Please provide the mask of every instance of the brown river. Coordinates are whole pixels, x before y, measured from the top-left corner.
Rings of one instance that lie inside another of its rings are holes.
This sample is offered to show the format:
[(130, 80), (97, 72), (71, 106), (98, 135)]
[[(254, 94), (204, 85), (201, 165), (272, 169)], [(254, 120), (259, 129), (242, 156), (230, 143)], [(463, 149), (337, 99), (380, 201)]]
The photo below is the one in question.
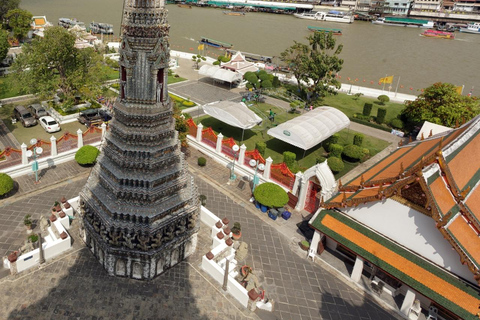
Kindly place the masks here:
[[(248, 12), (245, 16), (231, 16), (223, 14), (222, 9), (192, 7), (192, 9), (181, 8), (173, 4), (169, 4), (170, 43), (172, 50), (196, 52), (201, 36), (233, 44), (233, 49), (275, 57), (296, 41), (304, 41), (309, 34), (308, 25), (342, 29), (343, 35), (337, 37), (339, 43), (345, 45), (341, 55), (345, 62), (340, 74), (342, 82), (381, 89), (378, 82), (381, 77), (394, 75), (393, 91), (399, 83), (399, 92), (411, 94), (419, 94), (420, 90), (436, 82), (448, 82), (459, 86), (465, 85), (464, 94), (468, 93), (473, 87), (473, 95), (480, 95), (480, 62), (477, 57), (480, 50), (480, 35), (457, 33), (455, 40), (427, 38), (420, 35), (422, 29), (373, 25), (368, 22), (356, 21), (352, 24), (321, 22), (299, 19), (289, 15)], [(46, 15), (48, 20), (56, 25), (59, 17), (74, 18), (87, 24), (93, 21), (110, 23), (114, 25), (115, 35), (119, 33), (122, 11), (122, 0), (21, 0), (21, 7), (30, 11), (34, 15)], [(209, 49), (208, 55), (214, 56), (223, 53), (215, 49)], [(274, 58), (274, 64), (279, 58)]]

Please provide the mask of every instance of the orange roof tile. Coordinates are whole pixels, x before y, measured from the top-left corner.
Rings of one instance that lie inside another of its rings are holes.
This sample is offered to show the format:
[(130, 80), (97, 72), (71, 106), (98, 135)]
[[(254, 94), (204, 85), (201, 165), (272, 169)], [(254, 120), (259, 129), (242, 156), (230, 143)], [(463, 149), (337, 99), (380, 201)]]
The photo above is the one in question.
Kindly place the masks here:
[(470, 194), (465, 203), (466, 205), (470, 210), (475, 217), (480, 221), (480, 188), (478, 185)]
[(433, 290), (446, 299), (453, 302), (465, 310), (473, 314), (477, 314), (480, 300), (470, 295), (441, 278), (382, 245), (342, 222), (327, 214), (323, 219), (321, 223), (329, 229), (333, 230), (341, 236), (375, 256), (389, 264), (418, 282)]
[(480, 261), (480, 241), (478, 236), (476, 232), (471, 228), (463, 217), (459, 215), (448, 227), (447, 229), (456, 239), (467, 253), (474, 261), (477, 266)]
[(469, 143), (464, 145), (463, 149), (455, 155), (453, 159), (448, 162), (448, 167), (453, 176), (455, 182), (460, 190), (463, 190), (466, 185), (475, 174), (480, 168), (480, 163), (477, 158), (480, 153), (480, 134), (477, 134)]
[(449, 190), (446, 186), (442, 177), (443, 176), (439, 176), (434, 182), (429, 185), (429, 187), (432, 193), (436, 203), (442, 214), (442, 215), (446, 215), (447, 213), (456, 203), (452, 195)]

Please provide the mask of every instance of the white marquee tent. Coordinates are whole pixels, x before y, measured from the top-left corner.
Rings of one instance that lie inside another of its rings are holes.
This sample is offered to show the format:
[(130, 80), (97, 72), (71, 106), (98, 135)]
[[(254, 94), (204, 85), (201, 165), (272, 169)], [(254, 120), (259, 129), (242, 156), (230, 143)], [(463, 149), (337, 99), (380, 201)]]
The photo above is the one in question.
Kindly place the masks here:
[(231, 83), (239, 81), (241, 81), (243, 76), (239, 73), (224, 69), (220, 68), (220, 66), (214, 65), (210, 65), (204, 64), (206, 65), (201, 66), (199, 70), (199, 74), (205, 76), (218, 80)]
[(350, 121), (346, 115), (337, 109), (331, 107), (323, 106), (315, 109), (268, 130), (268, 134), (285, 142), (305, 150), (309, 149), (320, 143), (335, 133), (349, 126)]
[(209, 115), (215, 118), (232, 126), (242, 128), (243, 130), (252, 128), (258, 124), (263, 120), (258, 116), (246, 106), (243, 102), (223, 101), (216, 101), (202, 106), (204, 112)]

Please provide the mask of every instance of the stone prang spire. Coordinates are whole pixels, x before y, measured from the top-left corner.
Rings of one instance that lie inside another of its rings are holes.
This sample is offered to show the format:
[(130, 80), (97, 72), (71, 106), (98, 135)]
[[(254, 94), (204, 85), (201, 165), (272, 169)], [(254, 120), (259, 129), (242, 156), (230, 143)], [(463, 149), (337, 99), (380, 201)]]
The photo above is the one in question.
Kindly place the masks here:
[(104, 140), (101, 152), (84, 188), (80, 193), (81, 209), (85, 233), (85, 242), (109, 274), (137, 279), (151, 279), (183, 260), (195, 251), (197, 241), (199, 205), (197, 189), (189, 172), (181, 150), (167, 88), (169, 53), (167, 11), (163, 0), (125, 0), (124, 4), (120, 56), (120, 94), (114, 105), (114, 116)]

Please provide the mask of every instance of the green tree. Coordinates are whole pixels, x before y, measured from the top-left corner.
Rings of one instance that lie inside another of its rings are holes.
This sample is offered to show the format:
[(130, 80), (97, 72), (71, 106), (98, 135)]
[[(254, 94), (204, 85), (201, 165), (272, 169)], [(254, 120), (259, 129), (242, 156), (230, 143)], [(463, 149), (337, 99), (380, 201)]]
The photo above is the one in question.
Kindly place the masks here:
[(338, 57), (343, 48), (343, 45), (336, 46), (336, 41), (331, 32), (315, 32), (307, 38), (311, 47), (309, 57), (306, 62), (307, 68), (307, 72), (302, 75), (300, 79), (309, 84), (307, 90), (312, 93), (309, 97), (323, 97), (329, 94), (336, 94), (336, 89), (341, 88), (341, 83), (336, 79), (336, 75), (342, 68), (344, 60)]
[(20, 1), (21, 0), (1, 0), (0, 3), (0, 23), (3, 23), (5, 18), (5, 16), (10, 10), (17, 9), (19, 5)]
[(18, 9), (14, 9), (8, 11), (4, 18), (8, 21), (8, 26), (13, 32), (15, 39), (21, 40), (26, 37), (27, 33), (30, 31), (31, 27), (32, 14), (26, 10)]
[(102, 57), (91, 48), (79, 49), (74, 47), (75, 37), (62, 27), (50, 27), (44, 31), (44, 38), (36, 38), (29, 44), (24, 45), (22, 54), (18, 56), (12, 67), (15, 74), (14, 78), (23, 92), (36, 93), (43, 97), (51, 97), (59, 89), (68, 101), (72, 101), (76, 95), (81, 95), (85, 98), (92, 98), (98, 95), (101, 89), (101, 84), (106, 78), (102, 62)]
[(199, 54), (197, 55), (192, 56), (192, 60), (194, 63), (194, 67), (195, 69), (199, 69), (199, 65), (201, 63), (199, 62), (206, 61), (206, 57), (202, 56)]
[(449, 127), (454, 127), (455, 125), (471, 119), (480, 113), (480, 104), (478, 98), (474, 97), (462, 96), (456, 91), (456, 87), (452, 84), (438, 82), (427, 88), (413, 101), (406, 101), (406, 107), (402, 110), (401, 119), (410, 127), (421, 123), (427, 121), (437, 124)]
[[(291, 46), (281, 53), (280, 58), (288, 67), (296, 79), (301, 79), (302, 75), (306, 73), (306, 60), (308, 59), (309, 47), (305, 44), (294, 41), (294, 45)], [(297, 81), (298, 92), (302, 92), (304, 88), (301, 82)]]
[(4, 60), (7, 56), (10, 45), (8, 41), (8, 32), (0, 29), (0, 62)]

